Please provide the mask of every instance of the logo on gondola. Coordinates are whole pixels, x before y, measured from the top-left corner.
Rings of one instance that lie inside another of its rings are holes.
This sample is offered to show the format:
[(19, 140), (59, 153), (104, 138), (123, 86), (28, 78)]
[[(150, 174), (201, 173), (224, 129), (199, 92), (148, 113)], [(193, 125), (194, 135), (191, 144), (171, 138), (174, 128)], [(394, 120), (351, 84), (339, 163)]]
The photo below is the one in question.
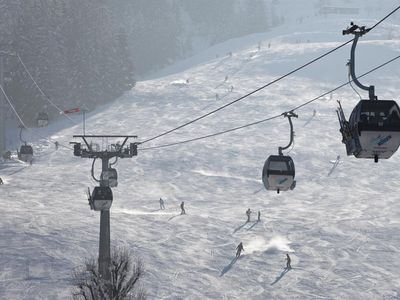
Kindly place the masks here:
[(283, 178), (281, 179), (277, 179), (277, 183), (280, 185), (284, 184), (288, 179), (289, 178)]
[(391, 135), (385, 136), (387, 137), (382, 137), (380, 134), (377, 138), (372, 141), (375, 144), (379, 146), (381, 146), (387, 143), (392, 137)]

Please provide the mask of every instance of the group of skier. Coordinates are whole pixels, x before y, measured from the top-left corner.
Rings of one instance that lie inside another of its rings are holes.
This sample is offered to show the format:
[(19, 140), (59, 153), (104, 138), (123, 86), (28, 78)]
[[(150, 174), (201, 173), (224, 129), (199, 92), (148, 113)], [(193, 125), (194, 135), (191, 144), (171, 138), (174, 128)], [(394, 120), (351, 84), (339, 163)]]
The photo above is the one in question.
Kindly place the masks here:
[[(159, 201), (160, 209), (161, 210), (165, 210), (165, 204), (164, 200), (160, 197)], [(180, 205), (181, 211), (181, 215), (187, 214), (186, 213), (184, 205), (184, 201), (182, 201)]]
[[(246, 210), (247, 222), (250, 222), (250, 216), (252, 212), (250, 208), (249, 208)], [(257, 222), (260, 221), (261, 214), (260, 211), (258, 211), (257, 216)]]
[[(242, 242), (240, 242), (236, 248), (236, 259), (238, 259), (241, 255), (242, 251), (244, 251), (244, 247)], [(285, 257), (286, 263), (286, 269), (288, 269), (288, 270), (292, 268), (291, 265), (291, 259), (288, 253), (286, 253), (286, 259)]]
[[(241, 242), (237, 245), (236, 250), (236, 259), (238, 259), (241, 255), (244, 250), (244, 247), (242, 242)], [(286, 254), (286, 269), (291, 269), (291, 259), (289, 255), (290, 254)], [(164, 200), (160, 197), (159, 201), (160, 209), (161, 210), (165, 210), (165, 204)], [(186, 213), (184, 205), (184, 201), (182, 201), (180, 205), (181, 211), (181, 215), (185, 215)], [(250, 216), (252, 212), (250, 208), (249, 207), (246, 211), (247, 218), (247, 222), (250, 222)], [(257, 216), (257, 222), (260, 221), (260, 217), (261, 215), (260, 211), (258, 211)]]

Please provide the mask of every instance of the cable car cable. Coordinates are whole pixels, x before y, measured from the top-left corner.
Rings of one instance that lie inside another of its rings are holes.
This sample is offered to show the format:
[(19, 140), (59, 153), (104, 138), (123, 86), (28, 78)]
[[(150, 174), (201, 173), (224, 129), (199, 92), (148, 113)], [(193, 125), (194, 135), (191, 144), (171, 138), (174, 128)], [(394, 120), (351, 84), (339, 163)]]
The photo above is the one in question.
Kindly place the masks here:
[[(24, 128), (30, 131), (35, 135), (38, 137), (42, 138), (54, 144), (56, 143), (49, 138), (43, 136), (37, 133), (31, 128), (27, 127), (25, 123), (24, 123), (22, 119), (19, 115), (11, 101), (8, 96), (5, 92), (3, 87), (0, 84), (0, 88), (8, 103), (17, 117), (23, 127)], [(73, 150), (73, 148), (66, 146), (60, 143), (59, 142), (59, 146), (63, 147), (69, 150)]]
[(369, 29), (370, 32), (372, 30), (379, 25), (393, 14), (398, 10), (400, 9), (400, 4), (398, 7), (393, 10), (387, 15), (379, 21), (373, 26), (370, 28)]
[(297, 68), (281, 76), (258, 88), (230, 102), (201, 116), (172, 129), (153, 137), (140, 142), (141, 145), (148, 142), (159, 138), (196, 122), (213, 114), (246, 98), (274, 84), (293, 74), (302, 69), (323, 58), (345, 46), (353, 41), (352, 39), (344, 43), (308, 62)]
[[(40, 92), (50, 104), (58, 110), (60, 114), (67, 118), (70, 121), (75, 125), (76, 125), (76, 122), (70, 117), (59, 107), (53, 102), (50, 98), (40, 87), (31, 74), (29, 70), (25, 64), (22, 60), (18, 53), (16, 53), (16, 55), (27, 73), (37, 88)], [(71, 150), (68, 146), (67, 148)]]
[[(278, 118), (285, 114), (285, 111), (284, 113), (251, 123), (219, 132), (203, 136), (182, 141), (162, 145), (143, 148), (138, 149), (144, 151), (149, 150), (153, 150), (173, 146), (184, 144), (196, 141), (213, 137), (217, 136), (242, 129), (262, 123)], [(340, 89), (349, 84), (349, 82), (346, 82), (329, 91), (324, 93), (319, 96), (300, 105), (289, 111), (294, 111), (302, 108), (318, 100), (319, 99), (324, 97)], [(400, 58), (400, 55), (397, 56), (374, 68), (357, 77), (357, 78), (361, 78), (387, 65)]]
[[(354, 38), (338, 46), (310, 61), (284, 75), (283, 75), (268, 83), (263, 86), (256, 89), (226, 104), (203, 115), (181, 125), (165, 132), (140, 142), (141, 145), (148, 142), (154, 140), (180, 129), (196, 122), (229, 106), (234, 104), (252, 95), (285, 78), (310, 65), (315, 62), (336, 51), (348, 44), (353, 42)], [(399, 6), (393, 10), (387, 15), (375, 24), (375, 25), (368, 29), (368, 32), (372, 30), (397, 11), (400, 9), (400, 6)]]
[(37, 88), (40, 92), (50, 104), (54, 107), (63, 115), (71, 121), (75, 123), (72, 118), (71, 118), (65, 114), (63, 110), (57, 106), (43, 90), (42, 90), (33, 77), (25, 64), (18, 53), (16, 53), (16, 55), (27, 73)]

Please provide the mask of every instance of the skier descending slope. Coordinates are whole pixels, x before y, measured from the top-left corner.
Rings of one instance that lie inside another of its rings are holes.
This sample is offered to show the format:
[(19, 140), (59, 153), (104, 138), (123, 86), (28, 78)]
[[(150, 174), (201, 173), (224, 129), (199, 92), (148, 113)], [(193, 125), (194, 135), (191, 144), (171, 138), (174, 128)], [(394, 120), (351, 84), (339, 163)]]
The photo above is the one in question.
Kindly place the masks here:
[(240, 256), (242, 251), (244, 251), (244, 248), (242, 242), (240, 242), (236, 248), (237, 250), (236, 254), (236, 258), (239, 258)]
[(182, 215), (186, 214), (184, 206), (184, 202), (182, 200), (182, 203), (180, 205), (181, 211), (181, 215)]
[(286, 255), (286, 269), (291, 269), (291, 259), (289, 255), (287, 253)]
[(249, 207), (248, 210), (246, 212), (247, 218), (247, 222), (250, 222), (250, 216), (252, 212)]
[(159, 201), (160, 205), (160, 209), (163, 210), (165, 209), (164, 201), (161, 197)]

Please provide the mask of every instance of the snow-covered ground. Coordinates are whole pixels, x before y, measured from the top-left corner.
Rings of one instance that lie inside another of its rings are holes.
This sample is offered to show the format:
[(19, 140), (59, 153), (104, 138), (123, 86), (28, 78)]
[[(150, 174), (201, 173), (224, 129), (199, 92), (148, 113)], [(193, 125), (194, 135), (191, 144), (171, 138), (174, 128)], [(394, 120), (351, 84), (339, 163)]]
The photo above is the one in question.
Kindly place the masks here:
[[(283, 117), (236, 132), (205, 140), (156, 150), (140, 150), (137, 157), (118, 161), (119, 185), (114, 190), (114, 201), (111, 211), (111, 245), (125, 245), (144, 260), (146, 272), (142, 283), (151, 299), (400, 299), (400, 206), (398, 199), (400, 162), (397, 154), (376, 164), (372, 161), (346, 157), (335, 112), (336, 100), (340, 99), (348, 116), (359, 98), (349, 86), (296, 111), (300, 118), (294, 119), (295, 143), (289, 154), (295, 160), (297, 185), (295, 190), (278, 194), (265, 190), (261, 181), (261, 170), (267, 157), (289, 142), (289, 124)], [(71, 273), (86, 257), (98, 255), (99, 212), (89, 211), (85, 194), (86, 187), (95, 185), (90, 176), (91, 160), (74, 157), (72, 151), (62, 147), (56, 152), (52, 144), (27, 132), (27, 139), (33, 142), (36, 157), (33, 166), (15, 162), (0, 171), (5, 184), (0, 187), (2, 210), (0, 221), (0, 299), (69, 299), (71, 295)], [(330, 18), (316, 17), (309, 21), (227, 42), (142, 82), (120, 99), (88, 116), (87, 132), (99, 134), (136, 134), (142, 140), (166, 131), (231, 101), (251, 91), (349, 39), (340, 33), (348, 24), (347, 15)], [(350, 45), (304, 70), (220, 112), (141, 147), (161, 145), (209, 134), (281, 114), (347, 81), (346, 66)], [(399, 54), (400, 39), (388, 39), (389, 28), (398, 28), (399, 18), (389, 20), (361, 39), (357, 54), (357, 74), (362, 73)], [(361, 80), (366, 84), (375, 84), (378, 97), (387, 99), (398, 97), (399, 62), (395, 62)], [(81, 124), (69, 127), (66, 122), (36, 131), (66, 145), (73, 140), (72, 135), (82, 133)], [(370, 17), (359, 17), (369, 26), (388, 12), (383, 10)], [(235, 246), (243, 241), (245, 255), (234, 261)], [(293, 270), (284, 271), (286, 252), (291, 254)], [(166, 201), (166, 211), (159, 211), (158, 200), (162, 196)], [(179, 204), (185, 200), (187, 215), (180, 216)], [(339, 154), (342, 162), (331, 173), (332, 163)], [(246, 208), (253, 210), (252, 221), (246, 224)], [(255, 222), (256, 211), (261, 211), (261, 222)]]

